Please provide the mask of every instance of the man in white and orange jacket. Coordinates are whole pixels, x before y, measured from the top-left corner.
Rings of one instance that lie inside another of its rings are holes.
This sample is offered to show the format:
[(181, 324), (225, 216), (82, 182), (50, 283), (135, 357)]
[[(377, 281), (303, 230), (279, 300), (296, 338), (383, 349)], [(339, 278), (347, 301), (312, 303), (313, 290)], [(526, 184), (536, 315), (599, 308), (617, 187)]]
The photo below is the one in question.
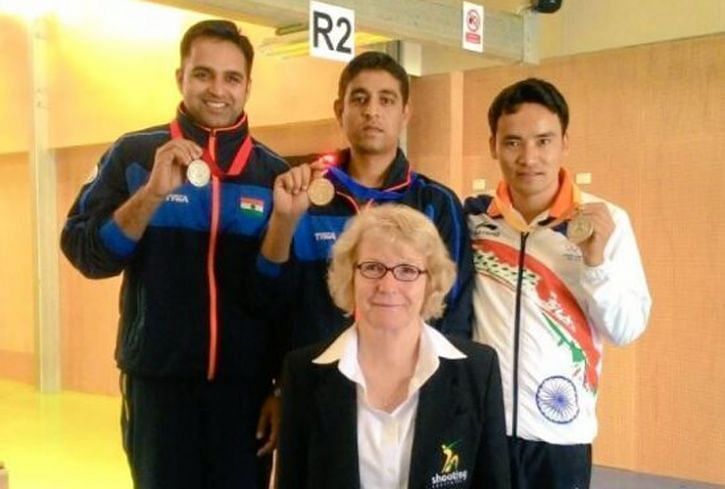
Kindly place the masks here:
[(591, 473), (591, 444), (597, 433), (596, 404), (604, 338), (620, 346), (634, 340), (646, 329), (651, 300), (631, 224), (625, 210), (579, 190), (561, 164), (568, 150), (568, 107), (561, 93), (550, 82), (528, 78), (502, 90), (489, 109), (491, 155), (500, 162), (503, 177), (494, 194), (471, 197), (464, 203), (474, 252), (475, 280), (473, 337), (496, 348), (501, 364), (514, 488), (589, 488)]

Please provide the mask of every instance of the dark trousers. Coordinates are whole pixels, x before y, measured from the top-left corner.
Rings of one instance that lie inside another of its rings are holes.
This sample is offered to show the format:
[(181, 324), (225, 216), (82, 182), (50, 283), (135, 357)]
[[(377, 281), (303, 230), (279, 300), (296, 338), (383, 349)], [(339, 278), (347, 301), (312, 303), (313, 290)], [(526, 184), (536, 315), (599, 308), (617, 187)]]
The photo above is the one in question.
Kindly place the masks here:
[(152, 379), (122, 374), (123, 409), (121, 422), (124, 447), (127, 454), (135, 489), (264, 489), (268, 488), (271, 463), (271, 456), (260, 458), (255, 455), (259, 445), (255, 436), (258, 417), (264, 393), (252, 391), (246, 383), (221, 381)]
[(512, 488), (517, 489), (586, 489), (590, 487), (592, 460), (592, 450), (590, 444), (569, 445), (558, 445), (541, 442), (509, 438), (510, 459), (512, 476)]

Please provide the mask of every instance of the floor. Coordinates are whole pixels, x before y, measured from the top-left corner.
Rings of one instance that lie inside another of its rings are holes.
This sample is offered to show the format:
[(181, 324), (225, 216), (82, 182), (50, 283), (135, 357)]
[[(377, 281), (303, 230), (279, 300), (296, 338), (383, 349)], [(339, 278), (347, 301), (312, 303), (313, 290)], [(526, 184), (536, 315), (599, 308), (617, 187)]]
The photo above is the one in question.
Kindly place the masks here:
[[(119, 430), (120, 402), (118, 398), (69, 392), (52, 395), (41, 395), (30, 385), (0, 380), (0, 461), (4, 462), (9, 475), (9, 489), (130, 489), (132, 485), (121, 444)], [(697, 483), (644, 475), (626, 471), (595, 467), (591, 489), (713, 489), (725, 486)]]
[(593, 473), (591, 489), (723, 489), (725, 486), (719, 485), (708, 484), (636, 473), (628, 471), (601, 467), (595, 467)]
[(130, 489), (132, 485), (121, 446), (119, 431), (120, 403), (119, 398), (66, 392), (53, 395), (40, 395), (33, 386), (0, 380), (0, 459), (4, 462), (9, 478), (9, 489)]

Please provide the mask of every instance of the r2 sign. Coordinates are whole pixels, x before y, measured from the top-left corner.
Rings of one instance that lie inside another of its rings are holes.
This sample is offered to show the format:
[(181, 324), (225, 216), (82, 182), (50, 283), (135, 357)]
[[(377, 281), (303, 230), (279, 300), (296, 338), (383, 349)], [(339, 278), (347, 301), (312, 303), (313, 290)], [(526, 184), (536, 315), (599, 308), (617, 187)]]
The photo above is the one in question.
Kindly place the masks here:
[(354, 58), (355, 35), (354, 10), (311, 0), (310, 4), (309, 29), (310, 56), (346, 62)]

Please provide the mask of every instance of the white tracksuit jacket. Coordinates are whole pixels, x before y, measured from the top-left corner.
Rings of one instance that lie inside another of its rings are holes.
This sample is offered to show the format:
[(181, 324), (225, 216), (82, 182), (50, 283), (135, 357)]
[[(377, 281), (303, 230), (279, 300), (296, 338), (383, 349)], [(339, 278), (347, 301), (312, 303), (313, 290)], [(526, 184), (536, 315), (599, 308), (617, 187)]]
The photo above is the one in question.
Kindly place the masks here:
[[(473, 336), (475, 340), (493, 346), (498, 352), (501, 366), (508, 435), (529, 440), (560, 444), (591, 443), (597, 434), (596, 405), (598, 383), (602, 365), (603, 338), (621, 346), (632, 341), (644, 331), (649, 315), (651, 300), (630, 220), (623, 209), (606, 202), (616, 227), (606, 246), (604, 264), (593, 268), (584, 265), (579, 248), (565, 238), (566, 222), (549, 229), (542, 225), (525, 234), (511, 227), (494, 208), (488, 208), (494, 196), (481, 195), (467, 200), (465, 206), (474, 252), (475, 279)], [(553, 221), (546, 212), (531, 222), (539, 223)], [(581, 193), (581, 202), (603, 201), (591, 195)]]

